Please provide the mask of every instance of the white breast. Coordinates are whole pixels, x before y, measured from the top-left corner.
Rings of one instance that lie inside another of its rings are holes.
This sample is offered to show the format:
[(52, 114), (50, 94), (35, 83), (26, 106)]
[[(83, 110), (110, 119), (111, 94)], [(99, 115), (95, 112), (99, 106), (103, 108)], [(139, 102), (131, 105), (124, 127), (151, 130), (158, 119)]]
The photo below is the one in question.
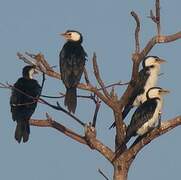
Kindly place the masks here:
[(162, 109), (163, 100), (161, 99), (162, 100), (157, 100), (157, 106), (154, 113), (152, 118), (148, 121), (140, 128), (138, 129), (137, 134), (141, 136), (142, 135), (146, 133), (151, 129), (156, 127), (158, 124), (159, 117)]
[(139, 105), (147, 100), (146, 95), (147, 91), (152, 87), (156, 86), (158, 77), (159, 69), (160, 68), (155, 67), (157, 68), (154, 68), (150, 70), (150, 74), (146, 82), (144, 89), (144, 93), (136, 97), (135, 102), (134, 100), (133, 106), (139, 106)]

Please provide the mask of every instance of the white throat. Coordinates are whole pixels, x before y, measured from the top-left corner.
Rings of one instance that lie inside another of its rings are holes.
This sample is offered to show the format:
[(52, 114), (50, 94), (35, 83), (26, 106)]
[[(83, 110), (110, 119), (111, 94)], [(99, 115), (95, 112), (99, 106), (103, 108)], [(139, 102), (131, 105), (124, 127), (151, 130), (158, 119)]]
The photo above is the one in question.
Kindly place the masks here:
[(71, 32), (71, 40), (74, 41), (79, 41), (80, 39), (80, 34), (76, 32)]
[(29, 78), (32, 79), (34, 78), (34, 74), (35, 70), (33, 69), (32, 68), (29, 72)]

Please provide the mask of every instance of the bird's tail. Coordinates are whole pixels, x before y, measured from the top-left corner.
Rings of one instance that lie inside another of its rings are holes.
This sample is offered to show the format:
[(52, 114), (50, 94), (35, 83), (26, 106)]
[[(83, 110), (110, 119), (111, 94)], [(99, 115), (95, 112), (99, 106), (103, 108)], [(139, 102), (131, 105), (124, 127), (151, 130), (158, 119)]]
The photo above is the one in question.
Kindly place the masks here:
[(20, 143), (22, 138), (23, 138), (23, 141), (24, 143), (28, 141), (29, 137), (30, 131), (29, 121), (26, 121), (22, 122), (17, 122), (17, 124), (15, 132), (15, 138), (18, 142), (19, 143)]
[[(129, 112), (133, 107), (132, 105), (129, 105), (125, 106), (125, 107), (122, 113), (122, 120), (123, 118), (123, 121)], [(116, 124), (115, 125), (115, 121), (109, 128), (110, 129), (114, 128)]]
[(125, 106), (123, 111), (122, 114), (122, 119), (126, 119), (125, 118), (129, 112), (133, 107), (132, 105), (129, 105)]
[(77, 104), (77, 99), (76, 95), (77, 97), (76, 93), (77, 95), (76, 88), (74, 87), (70, 87), (72, 88), (67, 88), (64, 102), (64, 105), (68, 107), (69, 112), (71, 112), (75, 113), (76, 108)]

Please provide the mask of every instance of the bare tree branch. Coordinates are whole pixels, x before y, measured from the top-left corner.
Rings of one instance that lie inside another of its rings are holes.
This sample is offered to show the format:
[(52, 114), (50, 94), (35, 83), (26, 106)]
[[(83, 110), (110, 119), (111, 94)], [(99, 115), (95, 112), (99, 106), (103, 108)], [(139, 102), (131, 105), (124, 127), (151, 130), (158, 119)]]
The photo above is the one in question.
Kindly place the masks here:
[(104, 145), (101, 141), (96, 138), (96, 131), (94, 127), (90, 124), (91, 125), (86, 125), (85, 128), (85, 138), (87, 143), (91, 149), (95, 149), (103, 155), (107, 160), (111, 162), (112, 158), (113, 160), (114, 155), (113, 151), (108, 147)]
[(98, 97), (96, 101), (96, 106), (94, 114), (92, 126), (95, 127), (96, 127), (96, 124), (98, 112), (100, 108), (101, 102)]
[(157, 24), (156, 22), (157, 26), (157, 35), (159, 36), (161, 31), (160, 18), (160, 0), (156, 0), (155, 6), (156, 10), (156, 18)]
[(99, 69), (97, 63), (96, 54), (94, 53), (93, 57), (92, 61), (93, 59), (93, 67), (95, 76), (97, 80), (97, 81), (101, 87), (105, 96), (109, 99), (110, 99), (110, 96), (108, 92), (105, 87), (104, 83), (101, 78), (100, 76)]
[(106, 180), (110, 180), (109, 179), (105, 174), (106, 173), (102, 173), (104, 172), (100, 169), (98, 169), (98, 171)]
[(90, 83), (87, 71), (85, 67), (84, 68), (84, 78), (87, 84), (89, 84)]
[(138, 15), (133, 11), (132, 10), (131, 14), (134, 18), (136, 22), (135, 37), (135, 53), (139, 53), (140, 51), (139, 35), (140, 29), (140, 21)]
[(51, 127), (59, 131), (60, 132), (61, 132), (67, 136), (78, 142), (83, 144), (87, 144), (84, 138), (84, 137), (81, 136), (77, 134), (71, 130), (67, 128), (61, 124), (53, 120), (51, 119), (53, 118), (48, 117), (50, 118), (45, 119), (47, 120), (37, 119), (30, 119), (29, 123), (31, 124), (29, 125), (40, 127)]

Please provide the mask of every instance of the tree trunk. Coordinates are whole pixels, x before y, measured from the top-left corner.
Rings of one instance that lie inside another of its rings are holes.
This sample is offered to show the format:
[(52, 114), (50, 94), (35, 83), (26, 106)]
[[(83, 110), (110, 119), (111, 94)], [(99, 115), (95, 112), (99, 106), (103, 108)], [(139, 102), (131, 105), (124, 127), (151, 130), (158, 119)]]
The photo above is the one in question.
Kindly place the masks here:
[(114, 173), (113, 180), (127, 180), (128, 174), (128, 168), (124, 167), (124, 165), (122, 166), (118, 166), (120, 165), (116, 166), (118, 165), (114, 166)]

